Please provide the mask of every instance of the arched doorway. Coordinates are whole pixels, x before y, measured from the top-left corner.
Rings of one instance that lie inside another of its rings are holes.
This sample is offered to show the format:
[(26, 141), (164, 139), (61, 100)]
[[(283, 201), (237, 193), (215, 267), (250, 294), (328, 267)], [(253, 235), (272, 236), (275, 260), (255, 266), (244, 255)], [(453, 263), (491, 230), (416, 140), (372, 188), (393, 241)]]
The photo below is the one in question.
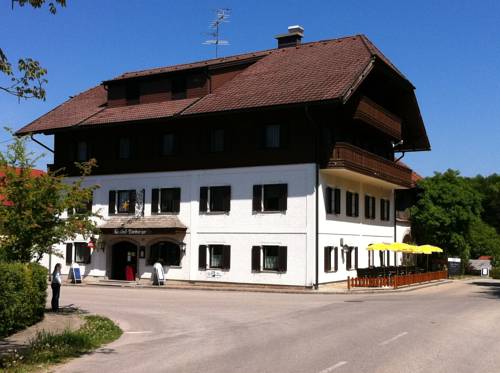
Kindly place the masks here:
[(136, 275), (137, 271), (137, 246), (130, 242), (126, 241), (122, 241), (117, 243), (112, 246), (111, 274), (111, 278), (117, 280), (135, 280)]

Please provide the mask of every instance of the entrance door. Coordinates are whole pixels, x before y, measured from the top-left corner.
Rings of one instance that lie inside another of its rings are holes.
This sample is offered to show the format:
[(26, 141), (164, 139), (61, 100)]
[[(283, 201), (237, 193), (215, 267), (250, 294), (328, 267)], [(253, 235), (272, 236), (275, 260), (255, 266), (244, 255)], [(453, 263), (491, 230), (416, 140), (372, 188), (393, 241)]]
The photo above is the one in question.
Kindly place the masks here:
[(124, 241), (116, 244), (112, 246), (112, 253), (111, 274), (112, 279), (119, 280), (135, 280), (136, 275), (137, 271), (137, 246), (129, 242)]

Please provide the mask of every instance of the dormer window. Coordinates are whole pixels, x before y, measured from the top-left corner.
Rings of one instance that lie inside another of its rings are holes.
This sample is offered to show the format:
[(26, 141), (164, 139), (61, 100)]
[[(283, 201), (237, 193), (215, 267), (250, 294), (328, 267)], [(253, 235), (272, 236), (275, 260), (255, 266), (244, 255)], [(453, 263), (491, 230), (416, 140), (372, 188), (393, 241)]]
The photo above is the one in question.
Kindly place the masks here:
[(186, 78), (183, 76), (178, 76), (180, 77), (176, 77), (172, 78), (171, 88), (171, 92), (172, 100), (183, 99), (187, 98), (186, 97)]
[(126, 99), (127, 105), (130, 105), (139, 104), (140, 100), (140, 86), (138, 82), (130, 82), (126, 87)]

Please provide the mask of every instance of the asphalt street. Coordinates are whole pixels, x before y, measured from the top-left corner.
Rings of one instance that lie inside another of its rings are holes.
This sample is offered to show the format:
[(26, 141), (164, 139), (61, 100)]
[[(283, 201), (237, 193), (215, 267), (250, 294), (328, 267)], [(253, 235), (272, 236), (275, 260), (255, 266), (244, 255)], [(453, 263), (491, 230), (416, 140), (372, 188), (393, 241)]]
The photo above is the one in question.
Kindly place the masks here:
[(322, 295), (118, 288), (84, 286), (62, 288), (61, 304), (77, 306), (86, 311), (107, 316), (116, 321), (125, 332), (120, 339), (93, 353), (71, 361), (57, 368), (56, 372), (136, 372), (366, 372), (500, 372), (500, 281), (479, 280), (475, 281), (459, 281), (406, 293), (350, 295)]

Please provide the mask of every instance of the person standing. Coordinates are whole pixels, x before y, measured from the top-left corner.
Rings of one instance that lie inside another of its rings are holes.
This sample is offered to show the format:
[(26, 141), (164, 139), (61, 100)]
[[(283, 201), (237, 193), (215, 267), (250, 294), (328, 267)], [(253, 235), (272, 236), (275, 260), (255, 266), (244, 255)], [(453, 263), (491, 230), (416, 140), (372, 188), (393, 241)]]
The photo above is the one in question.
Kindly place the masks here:
[(53, 312), (57, 312), (59, 309), (59, 300), (61, 284), (61, 264), (57, 263), (54, 268), (52, 275), (51, 287), (52, 289), (52, 298), (51, 302), (52, 310)]

